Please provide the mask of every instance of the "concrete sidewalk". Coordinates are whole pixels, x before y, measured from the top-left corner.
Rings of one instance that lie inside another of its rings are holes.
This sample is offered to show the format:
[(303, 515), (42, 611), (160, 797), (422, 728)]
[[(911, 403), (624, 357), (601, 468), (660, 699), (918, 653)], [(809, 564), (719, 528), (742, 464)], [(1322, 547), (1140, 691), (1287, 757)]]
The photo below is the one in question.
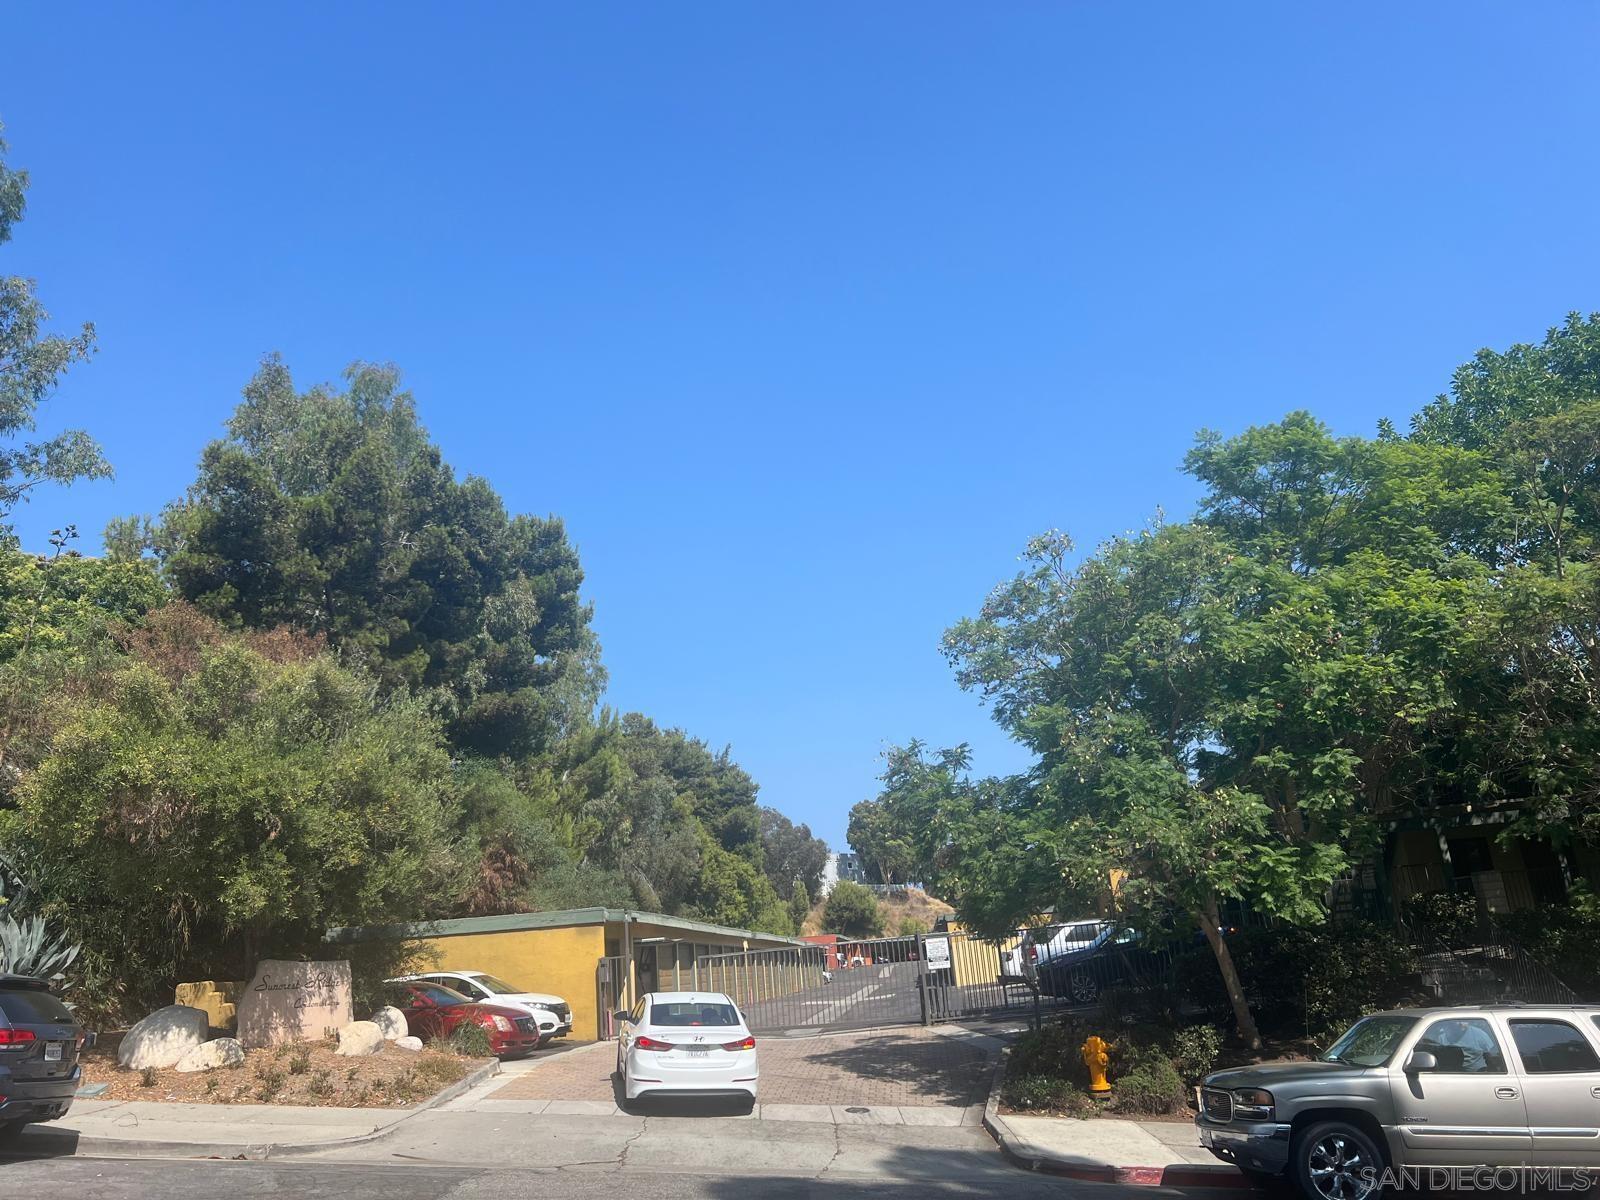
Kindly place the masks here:
[(1003, 1054), (993, 1078), (982, 1122), (1008, 1159), (1023, 1168), (1084, 1180), (1127, 1184), (1206, 1187), (1249, 1187), (1254, 1185), (1237, 1168), (1221, 1162), (1201, 1146), (1192, 1122), (1148, 1121), (1106, 1118), (1083, 1119), (1001, 1114), (999, 1102), (1010, 1054)]

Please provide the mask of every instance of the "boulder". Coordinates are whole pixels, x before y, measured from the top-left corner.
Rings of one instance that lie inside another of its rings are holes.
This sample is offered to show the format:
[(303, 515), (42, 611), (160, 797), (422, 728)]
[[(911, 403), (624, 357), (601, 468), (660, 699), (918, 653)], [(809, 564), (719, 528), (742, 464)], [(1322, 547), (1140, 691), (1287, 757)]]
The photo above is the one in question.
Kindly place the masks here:
[(394, 1006), (385, 1006), (372, 1014), (370, 1020), (382, 1030), (385, 1040), (393, 1041), (405, 1037), (409, 1034), (408, 1022), (403, 1012)]
[(134, 1070), (172, 1067), (188, 1053), (205, 1042), (209, 1031), (208, 1015), (202, 1010), (184, 1005), (171, 1005), (153, 1012), (135, 1024), (123, 1037), (118, 1050), (118, 1066)]
[(385, 1040), (380, 1026), (371, 1021), (355, 1021), (342, 1026), (338, 1031), (338, 1046), (335, 1053), (341, 1056), (368, 1056), (378, 1053), (383, 1046)]
[(224, 1037), (205, 1042), (186, 1053), (175, 1065), (175, 1070), (181, 1073), (191, 1073), (241, 1065), (245, 1060), (244, 1048), (235, 1038)]
[(350, 962), (346, 961), (311, 962), (263, 960), (237, 1002), (238, 1040), (247, 1048), (267, 1047), (299, 1040), (316, 1041), (352, 1022)]
[(423, 1048), (423, 1043), (420, 1038), (408, 1035), (395, 1039), (392, 1044), (396, 1049), (414, 1052), (420, 1052)]

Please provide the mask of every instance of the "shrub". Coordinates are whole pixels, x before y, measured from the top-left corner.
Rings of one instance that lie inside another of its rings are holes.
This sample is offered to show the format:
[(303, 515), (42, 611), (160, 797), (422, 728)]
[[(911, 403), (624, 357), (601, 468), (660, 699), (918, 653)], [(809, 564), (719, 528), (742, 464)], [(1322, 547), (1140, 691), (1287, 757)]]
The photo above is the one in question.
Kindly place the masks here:
[(829, 894), (823, 912), (824, 926), (828, 931), (854, 937), (879, 936), (883, 931), (883, 924), (874, 892), (863, 885), (847, 880), (838, 882)]
[(260, 1067), (257, 1073), (257, 1084), (255, 1090), (256, 1097), (263, 1102), (272, 1100), (282, 1089), (286, 1081), (286, 1074), (274, 1067)]
[(1440, 892), (1414, 897), (1404, 904), (1403, 917), (1427, 951), (1443, 948), (1458, 949), (1478, 944), (1479, 913), (1476, 896), (1465, 893)]
[(1038, 1074), (1030, 1074), (1016, 1077), (1008, 1077), (1002, 1089), (1002, 1099), (1013, 1109), (1061, 1112), (1071, 1115), (1087, 1113), (1096, 1103), (1070, 1082), (1057, 1076)]
[(139, 1087), (147, 1088), (151, 1088), (155, 1087), (158, 1081), (158, 1074), (155, 1068), (151, 1067), (146, 1067), (141, 1071)]
[(304, 1074), (309, 1069), (311, 1061), (309, 1051), (304, 1047), (298, 1047), (288, 1061), (288, 1074), (293, 1075)]
[(1177, 1111), (1184, 1103), (1183, 1083), (1172, 1061), (1160, 1046), (1113, 1046), (1112, 1093), (1107, 1105), (1110, 1111), (1128, 1115), (1165, 1115)]
[(1196, 1081), (1215, 1068), (1222, 1046), (1222, 1033), (1213, 1025), (1197, 1025), (1175, 1031), (1172, 1036), (1170, 1046), (1172, 1063), (1183, 1081), (1187, 1083)]
[(456, 1053), (469, 1057), (478, 1058), (493, 1057), (493, 1050), (488, 1034), (481, 1026), (471, 1021), (464, 1021), (451, 1032), (448, 1041), (450, 1046)]
[(1567, 986), (1582, 993), (1600, 992), (1600, 899), (1585, 884), (1574, 885), (1568, 903), (1546, 905), (1499, 917), (1501, 924), (1526, 951), (1545, 965)]
[(416, 1069), (424, 1077), (437, 1083), (449, 1083), (460, 1079), (463, 1074), (463, 1067), (455, 1059), (432, 1053), (419, 1056)]
[(330, 1071), (323, 1069), (312, 1073), (307, 1081), (306, 1090), (310, 1095), (320, 1097), (331, 1095), (334, 1090)]

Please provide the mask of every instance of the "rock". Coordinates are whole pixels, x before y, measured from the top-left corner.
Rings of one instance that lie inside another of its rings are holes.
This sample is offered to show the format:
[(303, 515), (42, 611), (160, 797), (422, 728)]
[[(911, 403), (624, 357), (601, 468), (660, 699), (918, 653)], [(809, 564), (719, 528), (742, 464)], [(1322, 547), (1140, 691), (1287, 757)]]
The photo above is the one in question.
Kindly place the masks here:
[(402, 1011), (392, 1006), (385, 1006), (372, 1014), (370, 1020), (382, 1030), (385, 1040), (393, 1041), (407, 1036), (409, 1032), (407, 1019)]
[(134, 1070), (172, 1067), (189, 1052), (205, 1042), (209, 1029), (207, 1014), (203, 1010), (181, 1005), (171, 1005), (153, 1012), (135, 1024), (123, 1037), (118, 1050), (118, 1066)]
[(372, 1021), (353, 1021), (338, 1029), (338, 1046), (335, 1053), (341, 1056), (368, 1056), (378, 1053), (385, 1041), (381, 1027)]
[(352, 1022), (350, 962), (346, 961), (310, 962), (263, 960), (237, 1002), (238, 1039), (246, 1048), (259, 1048), (300, 1040), (316, 1041)]
[(420, 1052), (423, 1048), (423, 1043), (420, 1038), (410, 1035), (397, 1038), (393, 1042), (393, 1046), (397, 1049), (414, 1052)]
[(205, 1042), (186, 1053), (175, 1065), (175, 1070), (181, 1073), (199, 1072), (240, 1065), (245, 1061), (244, 1047), (235, 1038), (225, 1037)]

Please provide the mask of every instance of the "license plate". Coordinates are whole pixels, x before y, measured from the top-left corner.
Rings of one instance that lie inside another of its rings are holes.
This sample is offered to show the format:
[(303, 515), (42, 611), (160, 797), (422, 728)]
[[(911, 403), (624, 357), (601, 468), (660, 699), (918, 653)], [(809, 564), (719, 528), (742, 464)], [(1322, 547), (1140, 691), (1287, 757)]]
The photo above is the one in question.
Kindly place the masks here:
[(47, 1042), (44, 1049), (44, 1061), (62, 1061), (64, 1052), (64, 1042)]
[(690, 1057), (703, 1057), (709, 1054), (709, 1047), (701, 1046), (690, 1046), (685, 1048)]

